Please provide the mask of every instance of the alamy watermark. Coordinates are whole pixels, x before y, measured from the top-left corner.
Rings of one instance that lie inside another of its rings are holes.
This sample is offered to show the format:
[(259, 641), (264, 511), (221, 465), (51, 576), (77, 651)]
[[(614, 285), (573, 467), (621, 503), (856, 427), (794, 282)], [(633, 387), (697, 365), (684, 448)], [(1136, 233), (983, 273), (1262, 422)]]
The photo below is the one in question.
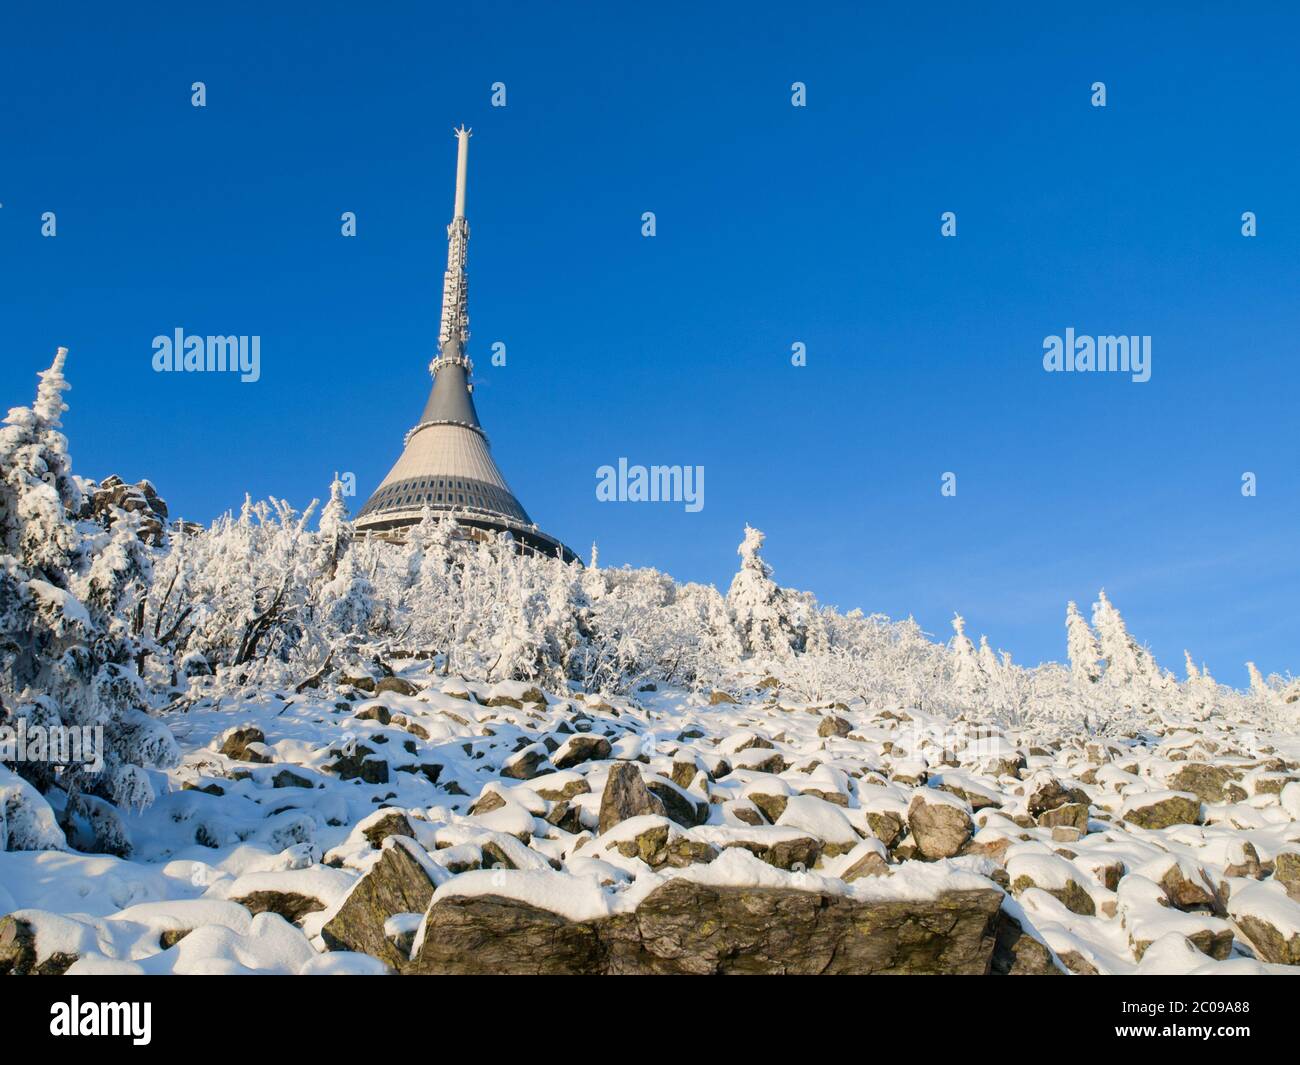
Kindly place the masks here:
[(1043, 367), (1046, 372), (1108, 372), (1131, 373), (1133, 382), (1146, 383), (1151, 377), (1152, 344), (1150, 336), (1101, 336), (1077, 335), (1072, 327), (1065, 330), (1064, 336), (1050, 335), (1043, 339)]
[(82, 1001), (78, 995), (72, 995), (69, 1002), (59, 1001), (51, 1004), (49, 1032), (53, 1036), (85, 1037), (90, 1036), (130, 1037), (133, 1045), (142, 1046), (151, 1043), (151, 1002), (125, 1001), (114, 1002)]
[(260, 380), (260, 336), (186, 335), (183, 329), (178, 327), (171, 336), (159, 335), (152, 339), (153, 352), (152, 365), (155, 372), (230, 372), (239, 374), (241, 382), (250, 383)]
[(104, 726), (29, 725), (25, 718), (19, 718), (15, 725), (0, 725), (0, 762), (14, 763), (37, 762), (60, 766), (79, 765), (94, 773), (100, 772), (104, 765)]
[(700, 466), (658, 466), (630, 465), (625, 457), (619, 457), (617, 466), (603, 465), (597, 469), (596, 499), (602, 502), (683, 502), (685, 511), (694, 513), (704, 509), (704, 468)]

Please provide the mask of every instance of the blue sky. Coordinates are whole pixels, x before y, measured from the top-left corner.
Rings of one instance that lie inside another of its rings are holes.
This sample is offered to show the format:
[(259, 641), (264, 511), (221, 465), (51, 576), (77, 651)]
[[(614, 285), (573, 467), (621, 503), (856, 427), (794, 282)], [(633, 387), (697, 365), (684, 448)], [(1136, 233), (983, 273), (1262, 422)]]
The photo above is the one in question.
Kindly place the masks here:
[[(778, 579), (842, 607), (909, 615), (946, 639), (953, 610), (1022, 662), (1063, 658), (1065, 601), (1089, 605), (1102, 585), (1162, 664), (1179, 669), (1185, 646), (1225, 681), (1244, 684), (1248, 657), (1266, 671), (1299, 671), (1294, 616), (1300, 585), (1295, 410), (1300, 167), (1289, 125), (1300, 101), (1293, 50), (1298, 20), (1281, 5), (1217, 12), (1210, 6), (940, 5), (884, 11), (853, 4), (480, 4), (452, 5), (7, 6), (0, 40), (0, 407), (27, 402), (56, 344), (70, 346), (67, 428), (78, 473), (153, 479), (175, 514), (206, 522), (250, 493), (306, 504), (341, 469), (355, 472), (363, 499), (393, 462), (427, 395), (452, 197), (456, 123), (474, 127), (470, 166), (470, 315), (479, 407), (500, 466), (535, 520), (585, 555), (596, 540), (603, 563), (645, 565), (726, 588), (746, 521), (764, 530)], [(153, 373), (151, 339), (175, 330), (262, 337), (260, 382)], [(1065, 331), (1152, 336), (1152, 380), (1043, 372), (1042, 338)], [(706, 507), (596, 502), (595, 469), (618, 461), (704, 465)], [(941, 212), (957, 212), (958, 237), (940, 238)], [(507, 366), (492, 368), (487, 354), (495, 340), (507, 344)], [(340, 237), (341, 212), (357, 212), (358, 237)], [(1259, 236), (1241, 236), (1241, 212), (1257, 213)], [(658, 236), (641, 237), (641, 212), (656, 212)], [(791, 82), (807, 83), (807, 107), (791, 107)], [(40, 236), (43, 211), (56, 212), (57, 238)], [(1106, 82), (1107, 107), (1090, 106), (1092, 82)], [(190, 84), (202, 80), (209, 106), (192, 108)], [(808, 366), (789, 365), (793, 342), (807, 344)], [(1257, 474), (1258, 496), (1241, 496), (1242, 472)], [(943, 472), (957, 473), (957, 496), (940, 496)], [(489, 105), (496, 81), (506, 83), (506, 108)]]

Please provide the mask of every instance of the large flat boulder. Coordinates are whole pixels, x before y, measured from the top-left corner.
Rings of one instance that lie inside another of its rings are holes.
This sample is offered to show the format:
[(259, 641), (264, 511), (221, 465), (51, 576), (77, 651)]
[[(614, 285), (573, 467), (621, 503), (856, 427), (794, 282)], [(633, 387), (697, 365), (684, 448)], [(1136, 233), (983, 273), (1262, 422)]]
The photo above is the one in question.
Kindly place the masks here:
[(950, 891), (930, 900), (860, 901), (842, 896), (784, 888), (713, 887), (677, 877), (654, 890), (633, 912), (578, 923), (532, 905), (498, 896), (451, 896), (434, 903), (426, 914), (424, 936), (407, 972), (447, 974), (569, 974), (578, 975), (693, 974), (983, 974), (990, 971), (1002, 894), (993, 888)]
[(789, 889), (712, 887), (676, 878), (652, 892), (632, 914), (611, 918), (601, 936), (609, 945), (610, 974), (877, 974), (932, 973), (983, 974), (989, 970), (996, 935), (995, 922), (1003, 895), (993, 888), (948, 892), (933, 900), (862, 902), (847, 897)]

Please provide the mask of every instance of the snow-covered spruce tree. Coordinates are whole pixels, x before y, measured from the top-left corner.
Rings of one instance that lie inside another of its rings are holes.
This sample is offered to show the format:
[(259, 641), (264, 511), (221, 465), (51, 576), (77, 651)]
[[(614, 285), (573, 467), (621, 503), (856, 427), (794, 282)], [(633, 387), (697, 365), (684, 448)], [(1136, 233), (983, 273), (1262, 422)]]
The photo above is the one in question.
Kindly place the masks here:
[(401, 600), (410, 629), (410, 637), (414, 646), (430, 656), (441, 655), (444, 675), (453, 669), (456, 649), (457, 619), (460, 613), (464, 549), (459, 560), (453, 550), (458, 542), (457, 524), (450, 518), (437, 519), (427, 509), (421, 521), (412, 531), (405, 560), (405, 570), (410, 579)]
[(321, 511), (315, 542), (309, 550), (307, 578), (312, 585), (309, 617), (316, 632), (308, 634), (322, 647), (317, 649), (317, 655), (329, 660), (331, 652), (345, 642), (357, 647), (363, 644), (381, 607), (376, 601), (375, 588), (370, 576), (370, 544), (356, 541), (344, 499), (342, 482), (336, 477), (331, 486), (330, 499)]
[(950, 643), (953, 660), (954, 680), (957, 687), (964, 695), (975, 696), (985, 688), (987, 679), (984, 674), (977, 656), (975, 646), (965, 632), (965, 620), (958, 614), (954, 614), (952, 625), (955, 633)]
[(1250, 683), (1250, 689), (1253, 694), (1258, 695), (1267, 695), (1272, 693), (1267, 683), (1257, 667), (1255, 662), (1249, 660), (1246, 664)]
[(953, 656), (948, 647), (929, 639), (912, 617), (896, 623), (881, 615), (866, 616), (857, 608), (843, 615), (831, 609), (820, 610), (815, 621), (820, 635), (815, 649), (767, 664), (786, 690), (811, 702), (834, 696), (838, 701), (860, 695), (873, 709), (913, 707), (925, 712), (952, 715), (970, 706), (971, 700), (956, 683)]
[(1072, 677), (1079, 684), (1092, 684), (1100, 680), (1101, 674), (1100, 660), (1102, 653), (1096, 637), (1074, 601), (1067, 603), (1066, 627), (1067, 631), (1067, 651)]
[(1208, 667), (1203, 664), (1198, 668), (1189, 652), (1185, 650), (1185, 664), (1187, 672), (1187, 681), (1183, 689), (1184, 709), (1197, 719), (1205, 719), (1217, 712), (1219, 708), (1219, 686), (1212, 676)]
[(339, 562), (352, 542), (353, 532), (343, 494), (344, 486), (341, 480), (336, 477), (331, 484), (330, 498), (320, 513), (317, 541), (313, 561), (324, 583), (332, 581)]
[(334, 575), (320, 588), (317, 617), (327, 636), (340, 635), (360, 635), (364, 633), (375, 612), (374, 589), (359, 557), (360, 552), (354, 544), (348, 544), (339, 558), (333, 560), (330, 565)]
[(546, 579), (543, 590), (541, 625), (543, 636), (541, 662), (553, 687), (560, 687), (573, 675), (575, 655), (588, 631), (585, 621), (589, 616), (589, 606), (582, 584), (582, 566), (577, 562), (566, 564), (558, 559), (548, 559), (545, 567)]
[(745, 654), (761, 659), (779, 659), (804, 650), (808, 637), (806, 608), (804, 603), (781, 588), (773, 581), (771, 568), (759, 555), (765, 538), (762, 532), (746, 525), (744, 538), (737, 551), (741, 558), (741, 567), (733, 579), (726, 599)]
[(988, 642), (987, 636), (981, 635), (978, 653), (978, 660), (982, 672), (989, 682), (995, 681), (1001, 671), (1002, 665), (997, 655), (993, 650)]
[[(540, 679), (545, 671), (547, 597), (543, 574), (546, 567), (531, 564), (534, 560), (515, 551), (511, 542), (502, 533), (493, 543), (481, 542), (471, 554), (472, 566), (468, 576), (471, 608), (483, 657), (480, 667), (489, 679)], [(481, 588), (490, 595), (478, 596), (472, 594)]]
[(1103, 588), (1093, 608), (1093, 626), (1096, 630), (1102, 659), (1105, 663), (1105, 679), (1113, 686), (1123, 686), (1141, 682), (1149, 682), (1158, 678), (1159, 672), (1152, 658), (1130, 635), (1119, 612), (1108, 599)]
[[(142, 808), (156, 797), (146, 768), (167, 768), (180, 758), (169, 730), (145, 712), (148, 702), (137, 668), (142, 649), (137, 622), (152, 574), (149, 553), (142, 539), (141, 514), (116, 508), (106, 528), (93, 522), (76, 522), (83, 501), (61, 429), (66, 349), (60, 348), (51, 367), (43, 373), (33, 407), (11, 409), (0, 432), (0, 675), (0, 707), (6, 723), (102, 729), (102, 765), (91, 758), (61, 767), (45, 760), (18, 763), (15, 770), (43, 793), (58, 813), (60, 825), (76, 846), (122, 854), (130, 852), (129, 836), (117, 808)], [(22, 845), (22, 837), (5, 832), (9, 846)]]
[(1001, 718), (1016, 726), (1024, 725), (1032, 691), (1032, 683), (1026, 671), (1013, 664), (1011, 653), (1003, 651), (996, 673), (990, 677), (990, 694), (994, 706)]

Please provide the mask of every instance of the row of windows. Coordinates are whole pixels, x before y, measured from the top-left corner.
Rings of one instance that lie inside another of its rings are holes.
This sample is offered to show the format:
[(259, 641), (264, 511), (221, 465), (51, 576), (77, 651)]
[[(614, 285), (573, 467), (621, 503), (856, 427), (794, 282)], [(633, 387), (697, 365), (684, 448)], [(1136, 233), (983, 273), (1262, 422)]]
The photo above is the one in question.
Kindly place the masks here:
[(509, 496), (492, 486), (466, 479), (425, 477), (391, 486), (373, 499), (365, 509), (369, 511), (432, 504), (468, 506), (514, 515), (518, 509)]

